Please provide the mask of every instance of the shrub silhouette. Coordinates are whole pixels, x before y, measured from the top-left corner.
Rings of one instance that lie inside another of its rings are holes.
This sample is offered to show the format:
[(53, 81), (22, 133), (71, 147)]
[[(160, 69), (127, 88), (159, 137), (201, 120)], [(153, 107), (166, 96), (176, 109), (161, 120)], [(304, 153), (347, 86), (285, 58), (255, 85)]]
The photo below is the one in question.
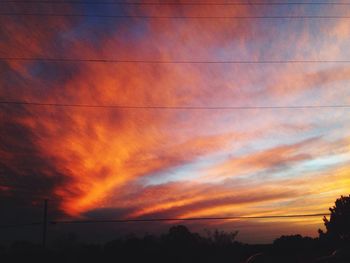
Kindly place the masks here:
[(319, 230), (320, 236), (321, 237), (325, 235), (332, 239), (336, 239), (341, 241), (350, 242), (350, 195), (348, 196), (342, 196), (335, 201), (335, 205), (329, 209), (331, 213), (329, 221), (326, 217), (323, 218), (324, 222), (327, 232), (325, 233), (321, 230)]
[(216, 230), (213, 232), (209, 230), (206, 230), (208, 238), (210, 242), (219, 245), (231, 245), (235, 243), (235, 240), (238, 234), (238, 231), (232, 232), (228, 232)]

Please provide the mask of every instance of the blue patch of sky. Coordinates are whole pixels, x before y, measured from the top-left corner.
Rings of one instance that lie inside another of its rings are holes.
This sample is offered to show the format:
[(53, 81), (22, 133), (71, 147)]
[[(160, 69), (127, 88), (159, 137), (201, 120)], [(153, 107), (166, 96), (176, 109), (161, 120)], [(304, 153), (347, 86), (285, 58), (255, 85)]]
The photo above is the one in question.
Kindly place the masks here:
[[(254, 59), (258, 56), (260, 60), (264, 60), (270, 59), (276, 56), (276, 51), (280, 48), (281, 44), (280, 42), (285, 40), (284, 34), (289, 34), (286, 29), (283, 25), (279, 20), (262, 20), (258, 22), (258, 26), (254, 25), (250, 37), (248, 32), (248, 36), (244, 45), (245, 50), (242, 53), (241, 42), (240, 38), (233, 34), (230, 43), (225, 45), (226, 46), (214, 47), (212, 48), (211, 53), (216, 55), (215, 56), (219, 59), (251, 60)], [(283, 50), (283, 54), (278, 54), (280, 59), (285, 59), (290, 50)], [(244, 23), (252, 23), (257, 21), (243, 20), (239, 21), (244, 27)], [(299, 21), (298, 26), (301, 25)], [(288, 25), (290, 28), (290, 23)]]
[(305, 161), (297, 165), (300, 166), (302, 170), (303, 169), (307, 171), (323, 170), (324, 169), (331, 168), (338, 165), (346, 163), (350, 161), (350, 156), (347, 152), (343, 154), (339, 154), (335, 155), (324, 156), (310, 160)]
[[(236, 142), (232, 139), (232, 145), (236, 144), (240, 147), (233, 147), (230, 153), (231, 157), (237, 158), (258, 152), (265, 151), (283, 145), (293, 145), (313, 138), (318, 139), (327, 140), (329, 139), (334, 141), (343, 138), (347, 130), (346, 121), (339, 122), (339, 119), (332, 122), (332, 112), (330, 112), (327, 121), (322, 122), (316, 121), (311, 128), (304, 130), (298, 130), (298, 123), (294, 128), (292, 120), (286, 120), (285, 116), (278, 116), (281, 120), (280, 124), (281, 130), (277, 127), (271, 128), (271, 132), (262, 133), (257, 139), (245, 142), (240, 142), (239, 137)], [(247, 124), (249, 128), (249, 122), (242, 122), (234, 128), (238, 132), (243, 132), (247, 131)], [(304, 118), (303, 114), (299, 114), (299, 117)], [(319, 110), (316, 114), (320, 114)], [(312, 114), (312, 118), (314, 118), (314, 114)]]
[(197, 176), (197, 172), (196, 171), (198, 168), (198, 164), (195, 162), (192, 163), (183, 165), (177, 167), (173, 167), (164, 171), (156, 173), (150, 174), (141, 179), (141, 183), (145, 186), (149, 186), (158, 185), (174, 182), (179, 181), (189, 181)]
[[(271, 41), (267, 38), (263, 38), (258, 37), (253, 41), (245, 41), (244, 46), (245, 50), (242, 50), (241, 45), (241, 41), (240, 36), (232, 35), (229, 44), (225, 44), (225, 46), (214, 46), (210, 47), (208, 53), (211, 54), (215, 54), (212, 56), (218, 60), (251, 60), (258, 54), (262, 53), (268, 47), (267, 43), (264, 47), (263, 43)], [(262, 27), (266, 23), (262, 22), (262, 24), (258, 27)], [(260, 31), (259, 29), (254, 31)]]
[[(227, 153), (220, 152), (204, 156), (202, 156), (186, 164), (173, 167), (165, 171), (150, 174), (140, 179), (142, 184), (146, 186), (164, 184), (172, 182), (181, 181), (189, 181), (199, 179), (203, 174), (202, 172), (216, 164), (224, 160)], [(200, 181), (204, 182), (203, 180)]]
[(340, 154), (336, 155), (324, 156), (318, 158), (307, 160), (301, 162), (295, 163), (287, 169), (282, 169), (278, 171), (273, 172), (269, 171), (264, 172), (269, 175), (270, 180), (286, 179), (290, 178), (294, 178), (307, 175), (308, 174), (313, 174), (316, 176), (319, 174), (323, 174), (328, 171), (331, 171), (341, 166), (350, 164), (350, 158), (349, 154)]
[[(89, 41), (89, 43), (97, 48), (102, 48), (101, 43), (104, 43), (104, 40), (110, 38), (123, 29), (124, 35), (120, 35), (120, 40), (127, 42), (134, 42), (136, 43), (147, 35), (149, 29), (147, 21), (141, 19), (139, 20), (131, 20), (127, 18), (114, 18), (92, 17), (84, 17), (79, 22), (79, 23), (68, 31), (61, 33), (61, 38), (67, 40), (78, 40)], [(122, 5), (80, 5), (75, 9), (75, 13), (84, 14), (121, 15), (125, 15), (128, 13), (128, 9)]]
[(247, 156), (253, 154), (257, 152), (261, 152), (278, 147), (285, 145), (291, 145), (296, 144), (309, 139), (316, 138), (320, 136), (319, 134), (311, 133), (298, 134), (298, 136), (290, 136), (286, 135), (282, 132), (280, 133), (275, 133), (270, 135), (268, 134), (252, 141), (248, 142), (240, 148), (232, 152), (232, 156), (236, 158)]
[[(335, 80), (331, 82), (327, 83), (327, 79), (325, 77), (325, 83), (323, 84), (321, 83), (314, 86), (314, 93), (309, 95), (305, 93), (305, 99), (312, 100), (317, 100), (317, 97), (320, 97), (319, 103), (326, 103), (329, 105), (342, 105), (347, 104), (349, 103), (350, 93), (349, 84), (350, 76), (347, 76), (346, 79), (340, 80)], [(322, 102), (322, 91), (323, 89), (328, 95), (323, 100), (327, 100), (324, 102)], [(343, 74), (341, 68), (339, 68), (340, 75), (341, 74)], [(310, 98), (308, 96), (314, 96)], [(333, 99), (330, 102), (329, 99)], [(344, 69), (347, 70), (347, 68)], [(332, 78), (332, 76), (329, 77)]]
[[(179, 181), (188, 181), (200, 179), (201, 183), (213, 183), (225, 180), (231, 176), (230, 174), (222, 175), (224, 174), (218, 175), (217, 179), (210, 177), (206, 178), (201, 176), (206, 175), (206, 171), (218, 164), (230, 159), (238, 158), (260, 151), (267, 150), (273, 147), (272, 141), (262, 140), (259, 143), (255, 142), (249, 143), (244, 147), (234, 150), (227, 150), (201, 157), (187, 164), (178, 166), (158, 173), (150, 174), (142, 179), (142, 183), (146, 186), (164, 184)], [(350, 162), (350, 157), (347, 153), (343, 154), (329, 155), (301, 161), (287, 161), (278, 165), (257, 171), (242, 171), (242, 173), (238, 173), (232, 174), (234, 180), (240, 181), (240, 184), (248, 184), (257, 183), (263, 181), (293, 178), (297, 176), (302, 176), (308, 173), (320, 171), (324, 171), (328, 169), (332, 169), (340, 165)], [(299, 137), (299, 139), (293, 143), (301, 142)], [(277, 142), (275, 146), (280, 146)], [(224, 178), (219, 176), (224, 176)]]
[[(261, 151), (267, 150), (281, 145), (281, 140), (278, 140), (274, 137), (269, 139), (263, 138), (261, 140), (247, 143), (242, 147), (234, 147), (220, 151), (216, 153), (200, 157), (194, 160), (189, 163), (168, 169), (168, 170), (152, 174), (145, 176), (142, 183), (146, 185), (154, 185), (167, 183), (177, 181), (186, 181), (195, 180), (200, 178), (201, 182), (211, 182), (216, 181), (212, 178), (201, 178), (205, 174), (206, 170), (216, 165), (224, 162), (230, 159), (239, 158)], [(254, 176), (262, 178), (262, 174), (268, 173), (269, 174), (279, 172), (284, 170), (288, 172), (289, 168), (288, 164), (282, 164), (271, 169), (262, 170), (261, 172), (254, 171), (252, 175), (249, 171), (242, 174), (235, 174), (234, 176), (238, 178), (240, 176), (245, 178), (249, 178), (249, 176)], [(305, 139), (309, 139), (314, 137), (311, 136), (303, 138), (291, 138), (289, 142), (290, 144), (297, 143)], [(219, 176), (216, 180), (223, 180)], [(286, 144), (287, 144), (286, 140), (282, 140)]]
[[(327, 28), (331, 28), (336, 24), (337, 20), (323, 19), (287, 19), (262, 19), (255, 23), (255, 20), (249, 21), (243, 20), (242, 23), (250, 23), (254, 22), (257, 26), (253, 26), (252, 34), (257, 34), (253, 41), (247, 41), (245, 44), (246, 52), (242, 52), (240, 48), (234, 48), (236, 44), (239, 44), (235, 36), (232, 36), (232, 40), (230, 44), (211, 51), (219, 58), (245, 59), (249, 60), (249, 56), (253, 57), (258, 56), (260, 60), (266, 60), (273, 59), (280, 60), (295, 59), (296, 55), (298, 58), (313, 59), (309, 56), (316, 50), (323, 51), (328, 42), (335, 40), (325, 33)], [(297, 8), (289, 6), (270, 10), (263, 15), (280, 16), (287, 15), (329, 15), (329, 8), (313, 6), (303, 6), (303, 12), (297, 12)], [(302, 49), (294, 42), (303, 38), (304, 33), (308, 34), (308, 41), (309, 45)], [(349, 49), (345, 50), (350, 53)], [(327, 54), (327, 49), (324, 53)]]
[(240, 182), (240, 185), (249, 185), (260, 184), (262, 183), (267, 184), (270, 182), (278, 182), (278, 180), (283, 180), (293, 178), (301, 177), (307, 175), (313, 174), (316, 176), (320, 173), (324, 173), (327, 171), (331, 171), (342, 165), (346, 165), (350, 164), (350, 156), (347, 154), (340, 154), (336, 155), (328, 156), (323, 156), (318, 158), (295, 162), (287, 163), (271, 167), (257, 171), (249, 172), (243, 172), (239, 174), (234, 174), (233, 181), (237, 181)]
[(349, 128), (348, 123), (350, 123), (349, 114), (344, 114), (344, 118), (340, 120), (341, 119), (333, 119), (333, 121), (332, 125), (325, 125), (325, 126), (321, 128), (325, 136), (323, 137), (327, 138), (331, 138), (333, 140), (341, 140), (347, 137), (349, 133)]
[(78, 67), (77, 66), (73, 64), (58, 63), (53, 63), (41, 61), (37, 61), (32, 63), (28, 67), (28, 73), (32, 75), (36, 80), (39, 80), (45, 82), (50, 82), (49, 88), (53, 84), (61, 85), (66, 81), (67, 81), (72, 78), (74, 74), (78, 71)]

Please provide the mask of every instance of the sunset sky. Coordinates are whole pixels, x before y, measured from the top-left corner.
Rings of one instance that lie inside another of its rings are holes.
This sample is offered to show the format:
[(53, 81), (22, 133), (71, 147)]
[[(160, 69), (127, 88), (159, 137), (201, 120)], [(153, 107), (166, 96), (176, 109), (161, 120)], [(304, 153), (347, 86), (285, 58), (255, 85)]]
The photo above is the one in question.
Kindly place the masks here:
[[(294, 108), (298, 106), (327, 106), (350, 105), (350, 63), (340, 62), (350, 60), (350, 5), (305, 4), (271, 5), (188, 5), (180, 0), (168, 5), (137, 5), (57, 3), (2, 3), (0, 9), (0, 100), (5, 101), (83, 105), (115, 105), (131, 107), (158, 106), (171, 108), (103, 108), (0, 104), (0, 193), (2, 214), (1, 223), (40, 221), (29, 212), (41, 207), (43, 198), (50, 197), (51, 219), (109, 219), (250, 216), (326, 213), (337, 197), (350, 193), (350, 166), (349, 107)], [(284, 234), (300, 234), (316, 236), (318, 228), (323, 227), (322, 217), (207, 221), (190, 222), (190, 228), (197, 231), (204, 229), (240, 230), (239, 241), (264, 242)], [(118, 226), (125, 230), (157, 232), (175, 222), (151, 223)], [(124, 60), (119, 63), (112, 62), (17, 60), (12, 58), (44, 58)], [(300, 61), (296, 63), (147, 63), (151, 62)], [(65, 16), (48, 16), (21, 15), (40, 14), (88, 14), (133, 17)], [(247, 109), (212, 109), (217, 107), (254, 107)], [(255, 18), (268, 16), (280, 18)]]

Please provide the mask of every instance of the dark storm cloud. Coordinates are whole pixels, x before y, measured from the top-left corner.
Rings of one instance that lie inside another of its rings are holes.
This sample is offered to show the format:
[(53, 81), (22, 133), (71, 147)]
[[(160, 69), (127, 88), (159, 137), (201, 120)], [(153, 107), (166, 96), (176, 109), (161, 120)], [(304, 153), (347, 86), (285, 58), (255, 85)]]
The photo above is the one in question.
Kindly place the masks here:
[(3, 200), (0, 203), (0, 208), (2, 212), (1, 220), (1, 224), (12, 224), (18, 222), (24, 223), (41, 220), (38, 216), (38, 210), (41, 215), (41, 209), (44, 198), (51, 198), (50, 208), (52, 215), (57, 215), (61, 213), (58, 207), (60, 201), (54, 192), (55, 187), (64, 183), (67, 178), (56, 169), (52, 161), (43, 155), (37, 145), (38, 137), (27, 127), (20, 122), (21, 119), (30, 115), (26, 108), (22, 106), (11, 106), (1, 105), (0, 112), (0, 179), (0, 198)]

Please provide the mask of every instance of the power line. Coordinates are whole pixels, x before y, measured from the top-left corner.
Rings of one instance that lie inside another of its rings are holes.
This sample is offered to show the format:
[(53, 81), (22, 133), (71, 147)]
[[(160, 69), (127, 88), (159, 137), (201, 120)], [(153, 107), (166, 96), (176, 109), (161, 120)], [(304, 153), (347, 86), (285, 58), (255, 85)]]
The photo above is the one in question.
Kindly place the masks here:
[(84, 59), (78, 58), (59, 58), (37, 57), (0, 57), (0, 60), (7, 61), (5, 60), (16, 61), (32, 61), (55, 62), (72, 62), (105, 63), (131, 63), (154, 64), (288, 64), (313, 63), (311, 64), (320, 63), (350, 63), (350, 60), (256, 60), (258, 61), (250, 60), (221, 60), (216, 61), (210, 60), (134, 60), (112, 59), (90, 59), (88, 58)]
[(338, 105), (307, 105), (285, 106), (153, 106), (149, 105), (145, 106), (119, 105), (109, 105), (87, 104), (72, 104), (50, 103), (29, 102), (21, 101), (0, 101), (0, 104), (15, 105), (41, 106), (48, 107), (66, 107), (89, 108), (95, 108), (126, 109), (143, 109), (166, 110), (251, 110), (258, 109), (260, 110), (279, 109), (328, 109), (337, 108), (350, 109), (350, 104)]
[[(108, 220), (110, 219), (104, 220), (52, 220), (47, 222), (52, 225), (65, 224), (80, 224), (103, 223), (129, 223), (154, 222), (177, 221), (199, 221), (222, 220), (230, 220), (241, 219), (246, 220), (255, 219), (259, 219), (294, 218), (316, 217), (323, 216), (329, 216), (329, 213), (318, 213), (314, 214), (303, 214), (281, 215), (257, 216), (240, 216), (218, 217), (203, 217), (181, 218), (156, 218), (134, 219), (116, 219)], [(7, 228), (27, 226), (42, 225), (42, 222), (32, 222), (34, 223), (20, 224), (4, 225), (0, 225), (0, 228)]]
[(11, 0), (7, 1), (0, 1), (0, 3), (27, 3), (32, 4), (30, 3), (55, 4), (81, 4), (86, 5), (84, 4), (99, 5), (117, 5), (152, 6), (187, 6), (185, 5), (196, 6), (202, 5), (207, 6), (278, 6), (301, 5), (342, 5), (347, 6), (345, 5), (350, 5), (350, 3), (334, 2), (329, 3), (323, 2), (273, 2), (275, 3), (267, 2), (251, 2), (247, 3), (243, 2), (221, 2), (223, 3), (217, 2), (141, 2), (109, 1), (65, 1), (67, 0), (59, 1), (54, 0), (50, 1), (35, 1), (30, 0), (26, 1), (15, 1)]
[(164, 16), (142, 15), (117, 15), (95, 14), (67, 14), (61, 13), (63, 14), (53, 13), (0, 13), (0, 16), (25, 16), (48, 17), (87, 17), (106, 18), (129, 19), (127, 18), (144, 19), (349, 19), (350, 16), (329, 16), (317, 15), (305, 16), (301, 15), (291, 16)]
[(326, 216), (331, 215), (328, 213), (319, 213), (315, 214), (303, 214), (285, 215), (281, 215), (259, 216), (240, 216), (218, 217), (204, 217), (182, 218), (161, 218), (131, 219), (127, 219), (105, 220), (81, 220), (59, 221), (50, 221), (51, 224), (78, 224), (101, 223), (117, 223), (140, 222), (151, 222), (174, 221), (198, 221), (219, 220), (223, 220), (246, 219), (263, 219), (286, 218), (290, 218), (311, 217)]

